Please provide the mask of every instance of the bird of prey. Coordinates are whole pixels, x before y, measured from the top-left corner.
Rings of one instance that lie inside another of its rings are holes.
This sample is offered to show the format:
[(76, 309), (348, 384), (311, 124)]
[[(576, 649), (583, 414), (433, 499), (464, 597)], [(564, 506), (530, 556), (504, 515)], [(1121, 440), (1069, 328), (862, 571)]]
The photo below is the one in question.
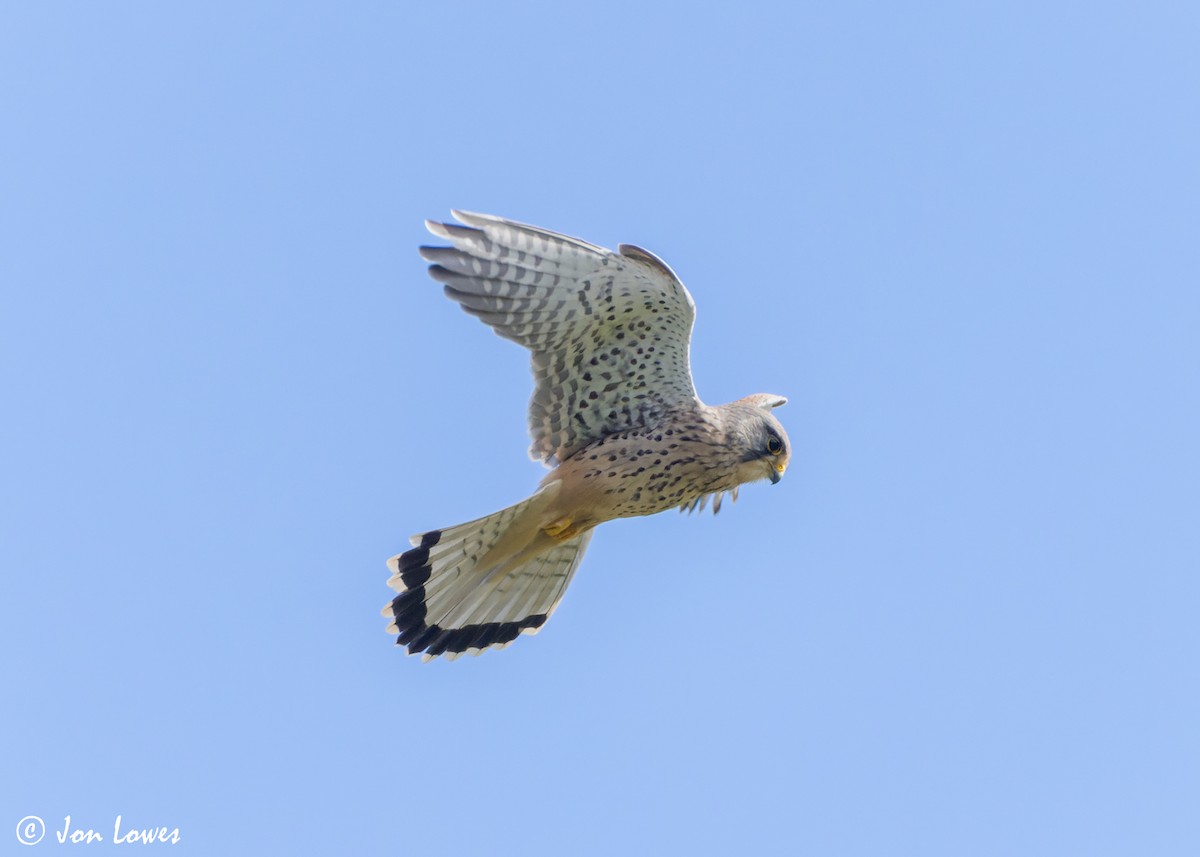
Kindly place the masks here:
[(788, 466), (790, 451), (787, 435), (771, 410), (787, 402), (781, 395), (755, 394), (725, 405), (707, 406), (697, 398), (689, 367), (689, 341), (695, 313), (691, 295), (665, 262), (642, 248), (621, 243), (616, 252), (570, 237), (494, 216), (453, 211), (461, 225), (426, 221), (429, 231), (452, 246), (420, 247), (431, 275), (464, 310), (531, 351), (535, 389), (529, 406), (530, 456), (553, 468), (529, 498), (481, 519), (412, 536), (412, 549), (389, 559), (390, 586), (400, 592), (383, 611), (398, 644), (428, 659), (505, 647), (523, 633), (536, 633), (555, 609), (577, 569), (596, 525), (616, 518), (650, 515), (672, 508), (702, 509), (711, 496), (715, 512), (726, 491), (735, 499), (739, 485), (766, 479), (777, 484)]

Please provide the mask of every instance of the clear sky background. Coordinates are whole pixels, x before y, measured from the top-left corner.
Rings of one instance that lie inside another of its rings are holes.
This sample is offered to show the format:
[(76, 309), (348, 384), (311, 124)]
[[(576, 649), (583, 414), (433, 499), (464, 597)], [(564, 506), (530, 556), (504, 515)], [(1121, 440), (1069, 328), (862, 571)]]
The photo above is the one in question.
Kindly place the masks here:
[[(111, 838), (112, 821), (181, 828), (176, 854), (432, 854), (1179, 855), (1200, 853), (1200, 97), (1200, 13), (1194, 3), (652, 3), (8, 4), (0, 17), (0, 364), (3, 404), (3, 687), (0, 846), (9, 853), (20, 817), (44, 817), (48, 851), (64, 817)], [(390, 599), (385, 562), (412, 533), (477, 517), (525, 497), (543, 474), (526, 456), (527, 356), (446, 301), (416, 252), (426, 219), (455, 207), (501, 214), (602, 243), (635, 242), (663, 256), (687, 283), (699, 308), (691, 361), (701, 397), (714, 404), (762, 390), (790, 397), (780, 415), (797, 451), (782, 484), (752, 486), (716, 517), (669, 514), (603, 526), (561, 607), (540, 634), (480, 658), (424, 665), (393, 647), (378, 611)]]

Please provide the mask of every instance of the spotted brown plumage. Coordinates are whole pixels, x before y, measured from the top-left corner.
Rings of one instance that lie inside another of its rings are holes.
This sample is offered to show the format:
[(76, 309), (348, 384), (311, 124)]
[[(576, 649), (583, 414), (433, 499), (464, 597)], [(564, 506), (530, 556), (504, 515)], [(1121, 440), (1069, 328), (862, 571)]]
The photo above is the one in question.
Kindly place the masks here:
[(770, 410), (787, 402), (780, 395), (756, 394), (726, 405), (707, 406), (696, 397), (687, 354), (695, 313), (691, 295), (667, 265), (646, 250), (622, 243), (616, 253), (580, 240), (496, 217), (455, 211), (462, 225), (427, 222), (429, 230), (452, 246), (420, 248), (433, 278), (443, 283), (446, 294), (501, 335), (530, 349), (535, 388), (529, 407), (530, 456), (553, 468), (535, 493), (520, 503), (473, 522), (413, 536), (412, 549), (389, 559), (390, 585), (400, 592), (384, 610), (399, 644), (430, 659), (504, 647), (522, 633), (536, 633), (555, 609), (576, 570), (596, 525), (615, 518), (648, 515), (672, 508), (701, 509), (711, 496), (716, 511), (725, 492), (736, 498), (739, 485), (767, 478), (778, 483), (790, 457), (787, 435)]

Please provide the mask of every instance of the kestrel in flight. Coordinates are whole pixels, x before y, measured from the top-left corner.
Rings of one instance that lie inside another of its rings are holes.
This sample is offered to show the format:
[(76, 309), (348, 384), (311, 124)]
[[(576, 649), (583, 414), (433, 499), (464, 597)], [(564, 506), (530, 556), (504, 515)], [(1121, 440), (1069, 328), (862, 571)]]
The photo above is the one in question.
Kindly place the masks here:
[(454, 211), (460, 225), (426, 221), (429, 231), (453, 246), (420, 248), (433, 278), (443, 283), (445, 293), (504, 337), (531, 350), (535, 388), (529, 408), (530, 456), (553, 468), (529, 498), (484, 518), (411, 537), (413, 548), (388, 560), (391, 586), (400, 592), (383, 611), (399, 644), (427, 659), (506, 647), (521, 633), (535, 634), (554, 611), (581, 560), (595, 526), (611, 519), (654, 514), (671, 508), (702, 509), (711, 495), (715, 512), (726, 491), (736, 498), (739, 485), (765, 479), (777, 484), (788, 466), (790, 451), (787, 435), (771, 410), (787, 402), (781, 395), (756, 394), (725, 405), (709, 406), (698, 400), (690, 373), (689, 342), (695, 314), (691, 296), (668, 266), (647, 250), (622, 243), (615, 252), (567, 236), (493, 216)]

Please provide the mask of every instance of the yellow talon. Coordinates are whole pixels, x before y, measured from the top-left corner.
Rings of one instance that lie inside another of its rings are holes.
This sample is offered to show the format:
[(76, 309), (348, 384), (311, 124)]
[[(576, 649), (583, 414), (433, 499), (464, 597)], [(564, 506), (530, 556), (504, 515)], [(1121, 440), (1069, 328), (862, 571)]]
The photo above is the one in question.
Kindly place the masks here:
[(573, 519), (570, 517), (565, 517), (543, 527), (543, 531), (548, 535), (557, 540), (564, 541), (574, 535), (573, 526)]

